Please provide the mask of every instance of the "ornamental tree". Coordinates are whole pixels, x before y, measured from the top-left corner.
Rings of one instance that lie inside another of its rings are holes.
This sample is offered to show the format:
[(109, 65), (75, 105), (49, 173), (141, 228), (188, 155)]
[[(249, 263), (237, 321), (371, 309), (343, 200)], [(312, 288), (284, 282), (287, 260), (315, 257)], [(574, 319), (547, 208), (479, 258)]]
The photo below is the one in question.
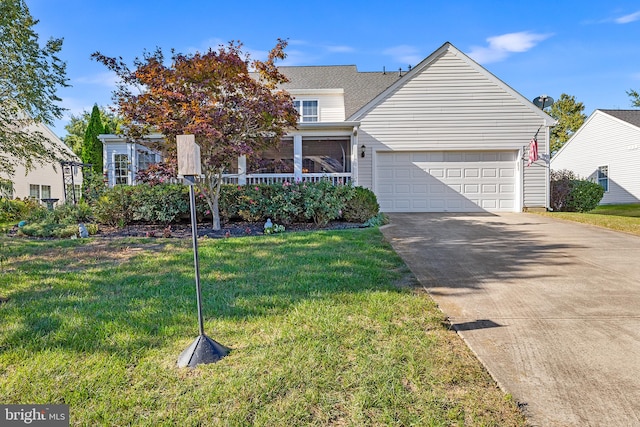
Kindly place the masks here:
[[(196, 184), (204, 196), (213, 215), (213, 230), (221, 229), (218, 205), (223, 172), (240, 156), (254, 157), (264, 150), (278, 145), (282, 136), (289, 129), (295, 127), (298, 114), (288, 93), (276, 88), (287, 80), (274, 63), (285, 58), (286, 41), (279, 39), (266, 61), (250, 60), (249, 55), (242, 52), (242, 43), (232, 42), (215, 50), (209, 49), (206, 53), (184, 54), (172, 53), (170, 64), (166, 66), (164, 54), (158, 47), (153, 53), (145, 52), (142, 59), (136, 58), (134, 62), (135, 69), (131, 70), (121, 58), (111, 58), (96, 52), (91, 56), (116, 73), (120, 80), (113, 97), (124, 120), (123, 133), (133, 139), (138, 139), (152, 131), (163, 133), (165, 138), (157, 147), (167, 154), (176, 154), (176, 135), (193, 134), (201, 149), (201, 160), (203, 176)], [(251, 76), (250, 69), (255, 70), (255, 77)]]
[(94, 104), (87, 127), (84, 134), (83, 142), (81, 152), (81, 158), (83, 163), (92, 165), (93, 172), (101, 177), (103, 172), (103, 143), (98, 139), (98, 135), (104, 133), (104, 127), (102, 123), (100, 111), (98, 105)]
[(34, 126), (39, 123), (52, 124), (54, 120), (62, 117), (64, 109), (56, 104), (61, 100), (56, 94), (57, 88), (67, 86), (66, 71), (66, 64), (57, 56), (62, 47), (62, 39), (50, 39), (41, 47), (33, 27), (39, 22), (32, 17), (24, 0), (1, 0), (0, 5), (0, 173), (14, 174), (16, 164), (23, 164), (28, 171), (35, 163), (54, 162), (67, 155), (64, 151), (49, 143), (48, 138)]

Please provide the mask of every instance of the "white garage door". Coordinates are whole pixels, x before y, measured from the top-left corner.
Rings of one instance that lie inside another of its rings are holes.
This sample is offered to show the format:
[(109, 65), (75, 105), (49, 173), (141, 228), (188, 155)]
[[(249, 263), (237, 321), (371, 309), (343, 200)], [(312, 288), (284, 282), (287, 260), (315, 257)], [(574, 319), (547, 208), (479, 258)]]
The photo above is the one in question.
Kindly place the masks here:
[(516, 211), (516, 162), (517, 152), (492, 151), (490, 152), (401, 152), (377, 153), (376, 161), (375, 188), (382, 212), (471, 212), (494, 211)]

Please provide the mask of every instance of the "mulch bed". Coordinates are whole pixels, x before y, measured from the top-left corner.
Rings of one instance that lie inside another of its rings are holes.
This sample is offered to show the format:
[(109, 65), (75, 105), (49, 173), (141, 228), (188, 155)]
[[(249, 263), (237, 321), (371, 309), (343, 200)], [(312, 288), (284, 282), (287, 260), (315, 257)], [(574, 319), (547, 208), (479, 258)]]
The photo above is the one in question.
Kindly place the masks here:
[[(101, 225), (97, 234), (91, 237), (103, 238), (140, 237), (173, 238), (191, 238), (191, 224), (172, 224), (168, 226), (141, 224), (135, 224), (120, 228)], [(198, 237), (220, 238), (264, 235), (264, 223), (257, 223), (239, 222), (223, 224), (220, 230), (212, 230), (211, 223), (202, 223), (198, 224)], [(352, 228), (361, 228), (362, 224), (335, 221), (330, 223), (324, 227), (319, 227), (312, 223), (297, 223), (286, 226), (286, 232), (325, 230), (347, 229)]]

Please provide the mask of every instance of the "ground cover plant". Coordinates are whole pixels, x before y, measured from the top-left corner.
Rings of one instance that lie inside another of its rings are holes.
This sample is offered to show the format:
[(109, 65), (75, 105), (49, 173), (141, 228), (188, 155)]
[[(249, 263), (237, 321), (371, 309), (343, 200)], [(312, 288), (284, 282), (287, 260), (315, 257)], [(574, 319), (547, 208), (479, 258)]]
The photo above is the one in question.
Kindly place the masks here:
[(200, 253), (205, 331), (233, 351), (220, 362), (191, 369), (176, 368), (177, 357), (198, 334), (190, 239), (80, 239), (50, 240), (6, 239), (2, 248), (6, 257), (0, 275), (0, 320), (0, 400), (4, 403), (69, 403), (72, 425), (143, 425), (164, 426), (229, 425), (233, 426), (382, 425), (449, 426), (453, 425), (524, 426), (524, 421), (514, 402), (504, 395), (457, 335), (447, 327), (445, 318), (429, 297), (414, 286), (416, 281), (376, 228), (292, 233), (225, 239), (200, 239)]
[(627, 204), (623, 205), (602, 205), (587, 213), (569, 212), (545, 212), (540, 214), (556, 218), (563, 219), (587, 224), (638, 235), (640, 236), (640, 204)]

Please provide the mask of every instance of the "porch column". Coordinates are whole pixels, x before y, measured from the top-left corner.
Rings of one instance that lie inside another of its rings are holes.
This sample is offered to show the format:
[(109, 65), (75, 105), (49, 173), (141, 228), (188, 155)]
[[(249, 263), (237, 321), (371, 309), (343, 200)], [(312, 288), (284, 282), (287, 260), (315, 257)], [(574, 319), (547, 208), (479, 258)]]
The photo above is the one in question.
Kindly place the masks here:
[(239, 157), (238, 158), (238, 185), (246, 185), (246, 157), (247, 156), (243, 155)]
[(294, 181), (298, 182), (302, 181), (302, 135), (296, 134), (293, 139), (294, 163)]
[(358, 128), (356, 125), (353, 129), (351, 137), (350, 136), (351, 142), (351, 167), (352, 183), (354, 186), (358, 186), (358, 175), (359, 177), (358, 168), (359, 156), (360, 150), (358, 146)]

